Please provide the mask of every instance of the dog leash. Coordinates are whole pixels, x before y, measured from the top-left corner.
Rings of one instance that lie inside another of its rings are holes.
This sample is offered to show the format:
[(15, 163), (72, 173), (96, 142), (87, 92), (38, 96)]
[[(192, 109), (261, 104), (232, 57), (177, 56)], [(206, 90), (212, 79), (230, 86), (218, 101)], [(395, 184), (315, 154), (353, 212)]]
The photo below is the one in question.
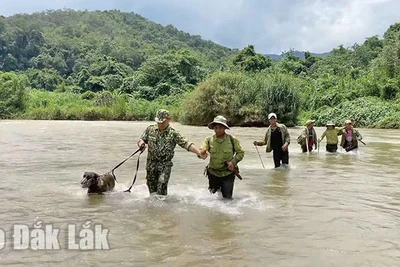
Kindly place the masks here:
[(128, 189), (123, 192), (127, 192), (131, 193), (131, 191), (130, 191), (134, 184), (136, 180), (139, 167), (139, 163), (140, 155), (145, 151), (143, 150), (142, 149), (141, 153), (139, 153), (137, 161), (137, 166), (135, 175), (131, 185)]
[(131, 155), (121, 162), (111, 170), (111, 174), (113, 175), (115, 181), (118, 182), (114, 173), (114, 170), (121, 166), (124, 163), (129, 159), (139, 152), (139, 151), (143, 151), (139, 154), (143, 153), (144, 150), (143, 149), (144, 145), (141, 146), (141, 147), (131, 154)]

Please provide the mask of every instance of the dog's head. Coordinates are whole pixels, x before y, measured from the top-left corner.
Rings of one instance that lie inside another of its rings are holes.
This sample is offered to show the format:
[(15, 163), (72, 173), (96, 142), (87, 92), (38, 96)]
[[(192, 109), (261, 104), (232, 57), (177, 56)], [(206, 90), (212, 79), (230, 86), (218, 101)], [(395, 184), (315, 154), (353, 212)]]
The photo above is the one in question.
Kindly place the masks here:
[(87, 188), (94, 184), (97, 184), (98, 182), (99, 177), (100, 177), (97, 173), (93, 172), (86, 172), (83, 174), (83, 178), (81, 182), (82, 188)]

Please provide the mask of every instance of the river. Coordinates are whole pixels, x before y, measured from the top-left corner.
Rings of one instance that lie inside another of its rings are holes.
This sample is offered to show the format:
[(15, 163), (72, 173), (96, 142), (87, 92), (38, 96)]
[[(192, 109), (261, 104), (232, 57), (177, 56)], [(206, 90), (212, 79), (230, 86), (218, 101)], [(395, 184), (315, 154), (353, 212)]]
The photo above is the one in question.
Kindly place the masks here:
[[(110, 170), (137, 149), (136, 143), (140, 135), (151, 122), (83, 121), (23, 121), (1, 120), (0, 125), (0, 163), (1, 181), (0, 190), (2, 201), (0, 216), (0, 266), (283, 266), (397, 266), (400, 259), (400, 174), (400, 130), (359, 129), (367, 146), (360, 144), (359, 150), (350, 153), (340, 150), (335, 154), (327, 154), (323, 143), (319, 152), (302, 153), (295, 140), (302, 128), (291, 128), (290, 163), (289, 169), (273, 169), (272, 154), (267, 154), (264, 147), (259, 147), (265, 170), (252, 142), (263, 138), (266, 128), (245, 128), (233, 127), (229, 132), (239, 138), (245, 151), (245, 158), (239, 165), (243, 180), (236, 180), (233, 201), (223, 201), (219, 195), (210, 195), (203, 172), (206, 162), (177, 145), (167, 198), (150, 197), (145, 182), (145, 168), (146, 151), (141, 157), (138, 178), (130, 193), (123, 192), (131, 183), (136, 167), (136, 155), (115, 171), (118, 182), (113, 193), (89, 196), (80, 184), (83, 172), (92, 171), (102, 174)], [(27, 250), (13, 234), (25, 224), (31, 230), (48, 226), (59, 230), (55, 245), (43, 250), (32, 249), (33, 239)], [(107, 238), (102, 250), (75, 249), (81, 242), (78, 231), (88, 222), (91, 230), (96, 225), (101, 226)], [(214, 133), (206, 127), (185, 126), (173, 122), (174, 127), (198, 146), (205, 137)], [(319, 137), (325, 128), (316, 128)], [(77, 230), (71, 234), (73, 227)]]

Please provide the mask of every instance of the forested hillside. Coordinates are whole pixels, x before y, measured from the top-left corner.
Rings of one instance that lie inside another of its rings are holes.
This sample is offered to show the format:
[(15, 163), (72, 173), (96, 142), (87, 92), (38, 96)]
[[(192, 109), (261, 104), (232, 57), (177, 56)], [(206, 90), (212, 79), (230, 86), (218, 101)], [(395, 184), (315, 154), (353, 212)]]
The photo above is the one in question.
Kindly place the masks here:
[(289, 126), (299, 124), (310, 118), (316, 119), (319, 126), (331, 120), (340, 125), (346, 119), (355, 119), (360, 126), (390, 128), (400, 128), (400, 23), (393, 24), (383, 35), (383, 39), (376, 36), (366, 38), (365, 42), (347, 48), (340, 45), (323, 58), (307, 52), (302, 59), (293, 51), (283, 54), (278, 61), (256, 52), (254, 47), (250, 45), (240, 50), (231, 49), (183, 32), (170, 25), (165, 27), (150, 21), (136, 14), (117, 11), (95, 11), (54, 10), (46, 12), (0, 17), (0, 118), (112, 120), (139, 120), (152, 119), (157, 108), (164, 107), (171, 109), (175, 119), (183, 123), (203, 125), (219, 114), (227, 116), (231, 125), (266, 125), (266, 113), (276, 112), (281, 120)]

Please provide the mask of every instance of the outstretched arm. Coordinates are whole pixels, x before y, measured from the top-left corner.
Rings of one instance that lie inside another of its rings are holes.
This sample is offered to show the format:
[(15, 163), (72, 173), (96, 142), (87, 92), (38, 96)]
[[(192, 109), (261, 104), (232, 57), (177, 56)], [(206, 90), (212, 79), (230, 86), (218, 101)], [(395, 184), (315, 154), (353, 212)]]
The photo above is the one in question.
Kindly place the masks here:
[(266, 133), (263, 141), (255, 141), (252, 143), (256, 146), (263, 146), (267, 144), (268, 136), (268, 130), (267, 133)]
[(204, 155), (202, 155), (199, 149), (195, 146), (193, 142), (190, 142), (183, 136), (177, 131), (175, 131), (175, 140), (178, 145), (197, 155), (199, 157), (205, 159)]
[(324, 139), (324, 138), (326, 135), (326, 130), (321, 136), (319, 140), (317, 141), (320, 142)]
[(188, 150), (193, 153), (195, 153), (198, 157), (203, 159), (207, 158), (207, 154), (201, 153), (201, 151), (192, 143), (189, 147), (189, 149)]

